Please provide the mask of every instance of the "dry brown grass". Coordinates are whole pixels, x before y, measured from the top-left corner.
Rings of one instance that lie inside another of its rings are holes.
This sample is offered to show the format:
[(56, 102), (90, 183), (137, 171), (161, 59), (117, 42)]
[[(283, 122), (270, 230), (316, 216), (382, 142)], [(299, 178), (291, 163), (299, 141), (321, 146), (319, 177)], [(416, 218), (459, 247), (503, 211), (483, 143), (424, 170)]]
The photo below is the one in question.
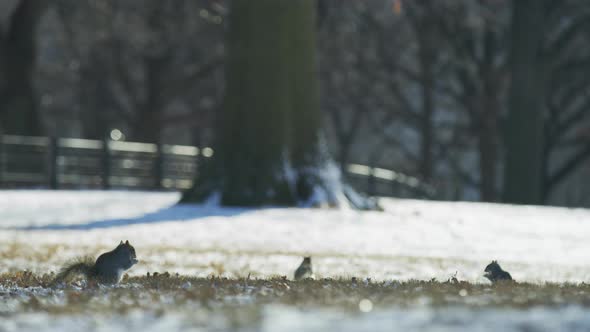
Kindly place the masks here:
[(146, 310), (156, 313), (172, 310), (216, 309), (231, 310), (235, 308), (258, 308), (263, 305), (276, 304), (300, 307), (333, 307), (343, 310), (358, 311), (359, 302), (364, 299), (370, 300), (376, 308), (431, 306), (450, 306), (527, 308), (534, 306), (557, 306), (565, 304), (574, 304), (590, 307), (590, 284), (545, 284), (505, 283), (494, 285), (434, 281), (373, 282), (369, 280), (345, 279), (332, 279), (293, 281), (280, 277), (265, 279), (255, 279), (247, 278), (231, 279), (215, 277), (197, 278), (166, 273), (154, 273), (139, 277), (125, 277), (118, 286), (108, 287), (89, 282), (78, 281), (73, 284), (51, 287), (52, 274), (36, 275), (26, 271), (0, 274), (0, 300), (15, 303), (15, 311), (40, 311), (54, 314), (115, 313), (123, 314), (131, 310)]

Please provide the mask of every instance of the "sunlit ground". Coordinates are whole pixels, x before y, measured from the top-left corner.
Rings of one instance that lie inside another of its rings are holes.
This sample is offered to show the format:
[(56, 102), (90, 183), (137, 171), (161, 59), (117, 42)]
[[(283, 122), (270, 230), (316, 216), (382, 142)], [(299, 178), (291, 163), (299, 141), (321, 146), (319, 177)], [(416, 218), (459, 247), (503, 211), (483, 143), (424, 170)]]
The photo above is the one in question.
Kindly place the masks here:
[[(331, 327), (335, 330), (354, 331), (357, 327), (367, 326), (376, 331), (412, 329), (431, 330), (446, 328), (469, 330), (488, 322), (490, 330), (499, 327), (517, 330), (542, 331), (552, 324), (566, 329), (585, 326), (588, 321), (582, 316), (590, 312), (590, 284), (549, 284), (503, 283), (498, 285), (474, 284), (458, 281), (440, 282), (436, 281), (376, 282), (365, 279), (332, 279), (292, 281), (280, 277), (265, 279), (196, 278), (162, 273), (139, 277), (126, 277), (119, 286), (109, 287), (78, 281), (66, 286), (49, 287), (52, 275), (37, 276), (27, 272), (0, 274), (0, 314), (9, 320), (0, 321), (0, 330), (68, 329), (75, 330), (82, 328), (100, 330), (108, 327), (116, 330), (133, 327), (150, 330), (161, 329), (197, 330), (201, 328), (209, 330), (230, 329), (239, 331), (276, 330), (272, 327), (295, 331), (299, 329), (314, 330)], [(494, 323), (492, 317), (499, 316), (505, 320)], [(520, 315), (517, 320), (507, 313)], [(542, 311), (545, 316), (535, 318)]]
[[(0, 331), (263, 331), (590, 331), (590, 287), (583, 282), (590, 280), (589, 238), (590, 234), (590, 210), (399, 200), (383, 200), (384, 212), (268, 208), (264, 209), (230, 209), (208, 206), (174, 206), (179, 195), (167, 193), (104, 192), (0, 191)], [(83, 255), (96, 255), (112, 249), (119, 241), (128, 239), (135, 246), (140, 263), (130, 269), (121, 284), (113, 287), (100, 286), (80, 280), (68, 285), (51, 286), (52, 273), (71, 258)], [(520, 283), (492, 285), (482, 277), (484, 266), (496, 258)], [(311, 255), (316, 280), (292, 281), (293, 273), (303, 255)], [(455, 274), (458, 281), (447, 282)]]

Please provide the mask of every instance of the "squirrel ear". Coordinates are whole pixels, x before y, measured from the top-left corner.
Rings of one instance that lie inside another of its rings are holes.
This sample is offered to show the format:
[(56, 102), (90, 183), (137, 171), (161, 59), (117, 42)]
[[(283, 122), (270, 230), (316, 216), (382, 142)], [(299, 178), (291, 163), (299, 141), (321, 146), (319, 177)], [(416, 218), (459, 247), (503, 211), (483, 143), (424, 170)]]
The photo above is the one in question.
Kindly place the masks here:
[(119, 244), (119, 245), (123, 245), (123, 241), (121, 240)]
[(127, 239), (125, 243), (127, 245), (129, 245), (129, 241)]

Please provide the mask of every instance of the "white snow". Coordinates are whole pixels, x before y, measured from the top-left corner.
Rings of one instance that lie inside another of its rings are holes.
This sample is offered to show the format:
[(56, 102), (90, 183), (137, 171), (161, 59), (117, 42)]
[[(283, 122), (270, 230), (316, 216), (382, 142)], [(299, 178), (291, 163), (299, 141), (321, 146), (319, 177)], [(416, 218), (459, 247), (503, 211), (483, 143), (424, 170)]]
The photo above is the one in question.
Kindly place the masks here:
[[(377, 279), (446, 279), (457, 271), (460, 279), (485, 282), (481, 277), (483, 267), (495, 258), (517, 279), (524, 281), (566, 281), (577, 282), (590, 280), (590, 246), (586, 243), (590, 237), (590, 210), (474, 203), (457, 203), (386, 199), (381, 200), (386, 212), (363, 212), (346, 209), (338, 210), (287, 208), (246, 209), (242, 208), (222, 208), (211, 205), (174, 205), (180, 196), (175, 193), (155, 193), (112, 191), (0, 191), (0, 252), (21, 244), (27, 250), (14, 259), (0, 262), (0, 271), (24, 269), (40, 272), (55, 269), (66, 260), (75, 256), (88, 254), (95, 255), (127, 239), (136, 247), (140, 262), (129, 274), (142, 274), (148, 271), (170, 271), (204, 276), (218, 271), (212, 266), (221, 266), (227, 276), (244, 276), (250, 273), (254, 276), (291, 275), (304, 255), (313, 255), (315, 273), (319, 277), (356, 276)], [(56, 252), (41, 262), (27, 257), (42, 256), (49, 247)]]
[[(158, 193), (115, 191), (32, 191), (0, 191), (0, 272), (26, 269), (41, 273), (53, 270), (71, 257), (88, 254), (96, 255), (117, 245), (120, 240), (128, 240), (136, 247), (139, 263), (128, 272), (133, 276), (155, 271), (165, 271), (202, 276), (221, 273), (228, 276), (255, 276), (286, 275), (290, 277), (304, 255), (312, 255), (315, 277), (359, 276), (379, 280), (402, 279), (446, 279), (457, 271), (458, 278), (475, 282), (486, 282), (481, 275), (486, 264), (494, 258), (519, 281), (539, 281), (578, 282), (590, 280), (590, 210), (477, 203), (459, 203), (388, 199), (380, 200), (385, 212), (363, 212), (346, 209), (335, 210), (269, 207), (261, 209), (223, 208), (212, 205), (175, 205), (180, 196), (176, 193)], [(332, 330), (362, 330), (371, 325), (376, 330), (394, 326), (400, 330), (429, 330), (433, 321), (444, 330), (454, 330), (456, 323), (466, 330), (485, 330), (485, 324), (500, 316), (505, 317), (508, 325), (490, 325), (496, 330), (509, 330), (529, 324), (542, 330), (548, 319), (554, 319), (554, 327), (567, 329), (590, 325), (586, 310), (578, 307), (516, 311), (507, 313), (498, 310), (458, 309), (419, 309), (374, 311), (342, 319), (340, 312), (311, 313), (291, 308), (266, 308), (264, 314), (264, 325), (258, 330), (294, 330), (323, 331), (325, 326), (341, 326)], [(34, 330), (40, 326), (48, 330), (73, 330), (94, 325), (90, 318), (73, 317), (54, 320), (47, 326), (35, 325), (32, 313), (0, 322), (0, 330)], [(137, 323), (133, 315), (110, 317), (106, 325), (111, 330), (145, 327), (157, 330), (182, 329), (171, 314), (158, 323), (168, 327), (151, 324), (149, 316)], [(537, 322), (539, 316), (551, 317)], [(474, 315), (482, 318), (475, 322)], [(318, 320), (309, 319), (314, 314)], [(289, 325), (291, 320), (299, 323)]]
[[(16, 331), (20, 332), (31, 331), (53, 331), (57, 332), (70, 331), (111, 331), (116, 332), (141, 331), (228, 331), (297, 332), (301, 331), (316, 332), (334, 331), (343, 332), (372, 331), (377, 332), (438, 331), (500, 331), (504, 332), (537, 331), (587, 331), (590, 324), (590, 316), (587, 311), (579, 307), (572, 306), (553, 309), (541, 308), (526, 310), (466, 310), (459, 308), (430, 309), (430, 308), (387, 310), (376, 310), (370, 313), (359, 313), (355, 314), (331, 310), (294, 310), (289, 307), (266, 307), (260, 315), (263, 319), (261, 325), (248, 328), (237, 328), (223, 320), (219, 313), (214, 313), (207, 317), (197, 317), (188, 313), (168, 313), (164, 315), (134, 311), (122, 316), (96, 316), (92, 317), (76, 315), (56, 317), (41, 313), (21, 315), (11, 320), (0, 320), (0, 330), (8, 332)], [(204, 321), (210, 323), (208, 328), (202, 327)]]

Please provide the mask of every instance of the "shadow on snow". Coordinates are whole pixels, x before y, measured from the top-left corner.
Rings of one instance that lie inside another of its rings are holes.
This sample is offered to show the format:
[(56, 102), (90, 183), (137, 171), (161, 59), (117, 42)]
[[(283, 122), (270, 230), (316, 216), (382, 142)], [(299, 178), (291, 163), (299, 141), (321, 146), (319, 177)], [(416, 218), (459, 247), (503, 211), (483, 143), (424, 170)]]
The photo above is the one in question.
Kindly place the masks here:
[(86, 230), (127, 226), (129, 225), (174, 222), (194, 221), (196, 219), (200, 219), (210, 217), (229, 217), (256, 210), (253, 208), (241, 208), (223, 207), (207, 205), (181, 204), (177, 204), (151, 213), (136, 217), (107, 219), (77, 224), (54, 224), (35, 226), (13, 227), (5, 227), (0, 229), (5, 230)]

